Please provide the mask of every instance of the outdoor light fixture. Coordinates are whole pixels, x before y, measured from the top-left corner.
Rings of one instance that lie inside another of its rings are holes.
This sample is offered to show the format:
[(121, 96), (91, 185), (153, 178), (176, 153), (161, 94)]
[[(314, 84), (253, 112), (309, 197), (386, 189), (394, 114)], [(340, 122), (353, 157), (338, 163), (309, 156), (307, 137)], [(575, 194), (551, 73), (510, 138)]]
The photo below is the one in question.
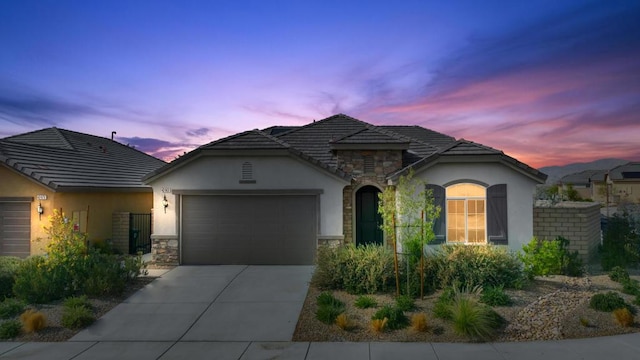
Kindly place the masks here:
[(166, 197), (166, 194), (165, 196), (164, 194), (162, 203), (164, 208), (164, 212), (166, 213), (166, 210), (169, 205), (169, 203)]
[(39, 218), (41, 221), (41, 217), (44, 212), (44, 208), (42, 206), (40, 202), (37, 207), (37, 213), (39, 214)]

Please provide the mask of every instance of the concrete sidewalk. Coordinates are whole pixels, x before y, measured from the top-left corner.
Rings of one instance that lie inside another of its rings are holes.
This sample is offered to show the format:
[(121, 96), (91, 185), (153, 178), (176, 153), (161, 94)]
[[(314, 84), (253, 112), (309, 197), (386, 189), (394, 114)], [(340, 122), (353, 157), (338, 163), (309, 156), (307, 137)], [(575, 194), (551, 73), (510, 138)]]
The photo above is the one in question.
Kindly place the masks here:
[(462, 343), (323, 343), (291, 342), (298, 316), (304, 302), (313, 268), (309, 266), (182, 266), (165, 273), (67, 342), (55, 343), (0, 343), (0, 359), (7, 359), (243, 359), (364, 359), (492, 359), (564, 359), (640, 359), (640, 334), (586, 339), (540, 342), (470, 344)]

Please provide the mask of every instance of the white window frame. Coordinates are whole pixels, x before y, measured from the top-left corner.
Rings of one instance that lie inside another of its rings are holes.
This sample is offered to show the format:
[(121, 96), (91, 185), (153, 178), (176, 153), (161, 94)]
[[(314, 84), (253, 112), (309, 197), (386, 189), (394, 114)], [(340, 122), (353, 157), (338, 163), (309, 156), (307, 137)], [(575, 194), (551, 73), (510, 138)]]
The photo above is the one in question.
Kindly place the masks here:
[[(486, 187), (475, 183), (467, 182), (459, 183), (453, 184), (445, 188), (446, 224), (445, 235), (446, 233), (446, 242), (449, 244), (482, 245), (486, 245), (488, 242), (488, 228), (487, 230), (488, 223)], [(469, 242), (468, 209), (468, 200), (483, 200), (484, 208), (483, 207), (484, 217), (484, 242)], [(449, 216), (449, 200), (464, 200), (464, 216), (465, 234), (464, 241), (453, 241), (449, 235), (449, 227), (451, 216)], [(484, 197), (476, 196), (454, 196), (448, 197), (447, 192), (450, 186), (468, 184), (483, 188), (485, 195)]]

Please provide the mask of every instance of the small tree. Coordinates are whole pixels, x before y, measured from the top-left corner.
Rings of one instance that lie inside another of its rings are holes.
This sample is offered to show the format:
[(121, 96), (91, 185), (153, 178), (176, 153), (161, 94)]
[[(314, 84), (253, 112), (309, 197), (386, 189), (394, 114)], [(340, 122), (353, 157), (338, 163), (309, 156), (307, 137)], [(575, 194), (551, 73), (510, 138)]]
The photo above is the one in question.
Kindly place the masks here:
[[(435, 220), (439, 217), (441, 209), (434, 202), (432, 189), (426, 189), (426, 182), (414, 178), (412, 169), (406, 176), (401, 176), (396, 187), (388, 186), (379, 196), (379, 206), (378, 211), (382, 217), (383, 223), (381, 227), (387, 236), (391, 236), (396, 255), (395, 259), (396, 283), (399, 283), (399, 271), (397, 261), (397, 239), (400, 239), (403, 253), (410, 269), (414, 267), (420, 262), (422, 270), (424, 259), (424, 247), (435, 238), (433, 227)], [(421, 275), (420, 284), (421, 298), (424, 292), (424, 275)], [(399, 296), (399, 284), (396, 290)]]

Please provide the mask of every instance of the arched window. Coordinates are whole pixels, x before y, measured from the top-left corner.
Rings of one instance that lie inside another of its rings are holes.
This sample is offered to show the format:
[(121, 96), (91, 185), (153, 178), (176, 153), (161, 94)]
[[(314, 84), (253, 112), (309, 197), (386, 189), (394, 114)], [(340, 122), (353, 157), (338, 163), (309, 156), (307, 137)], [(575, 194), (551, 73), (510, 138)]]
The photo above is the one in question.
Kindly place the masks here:
[(487, 243), (486, 188), (480, 185), (469, 183), (458, 183), (450, 186), (446, 188), (447, 242), (459, 243), (482, 244)]

